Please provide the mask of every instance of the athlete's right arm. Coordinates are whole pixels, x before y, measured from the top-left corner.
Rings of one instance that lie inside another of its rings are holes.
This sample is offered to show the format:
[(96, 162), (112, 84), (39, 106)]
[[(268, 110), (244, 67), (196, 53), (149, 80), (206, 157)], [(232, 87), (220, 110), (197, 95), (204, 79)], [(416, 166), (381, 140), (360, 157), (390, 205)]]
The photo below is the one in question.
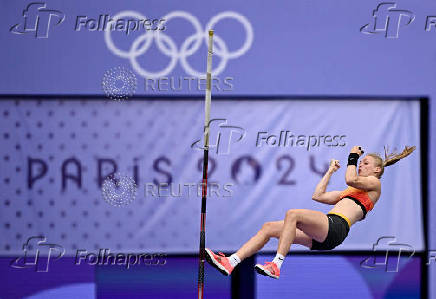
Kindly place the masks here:
[(336, 191), (326, 192), (326, 188), (330, 179), (332, 175), (336, 170), (340, 168), (339, 162), (338, 160), (334, 160), (332, 159), (328, 170), (316, 187), (316, 188), (312, 196), (312, 199), (319, 202), (333, 205), (334, 204), (338, 202), (340, 197), (341, 191)]
[(342, 191), (332, 191), (328, 192), (324, 192), (323, 194), (317, 196), (313, 195), (312, 198), (315, 201), (327, 204), (332, 205), (336, 204), (340, 199), (340, 194), (341, 196)]

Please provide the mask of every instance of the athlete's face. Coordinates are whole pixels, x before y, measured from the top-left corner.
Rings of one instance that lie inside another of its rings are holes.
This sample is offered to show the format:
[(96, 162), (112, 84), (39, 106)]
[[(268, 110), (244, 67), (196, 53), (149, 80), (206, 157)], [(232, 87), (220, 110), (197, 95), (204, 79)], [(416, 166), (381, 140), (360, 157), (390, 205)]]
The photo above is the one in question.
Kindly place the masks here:
[(377, 168), (375, 164), (375, 160), (373, 157), (369, 156), (366, 156), (360, 160), (358, 168), (358, 174), (361, 176), (366, 176), (375, 175), (376, 173)]

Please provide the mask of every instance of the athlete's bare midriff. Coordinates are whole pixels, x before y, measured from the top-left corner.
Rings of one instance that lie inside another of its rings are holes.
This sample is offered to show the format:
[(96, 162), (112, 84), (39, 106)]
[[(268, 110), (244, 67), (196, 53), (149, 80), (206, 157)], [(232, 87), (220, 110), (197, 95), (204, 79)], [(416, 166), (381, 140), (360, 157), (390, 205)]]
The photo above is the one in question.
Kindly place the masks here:
[[(363, 211), (362, 211), (361, 207), (352, 200), (348, 198), (343, 198), (343, 199), (336, 203), (334, 207), (328, 212), (331, 213), (336, 213), (341, 214), (345, 216), (349, 219), (351, 225), (352, 225), (356, 222), (362, 219), (363, 215)], [(374, 204), (376, 203), (379, 197), (379, 196), (378, 192), (369, 192), (369, 196), (371, 200)]]

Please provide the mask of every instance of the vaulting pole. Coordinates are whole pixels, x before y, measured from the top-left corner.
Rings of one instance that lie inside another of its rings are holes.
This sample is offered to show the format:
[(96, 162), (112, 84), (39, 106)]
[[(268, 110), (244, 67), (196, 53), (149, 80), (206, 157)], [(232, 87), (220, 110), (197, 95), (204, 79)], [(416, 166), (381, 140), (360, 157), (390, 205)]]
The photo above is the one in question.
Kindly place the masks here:
[(208, 48), (207, 63), (207, 73), (206, 82), (207, 82), (205, 98), (205, 112), (204, 135), (204, 147), (203, 168), (202, 191), (201, 216), (200, 237), (199, 260), (198, 285), (198, 298), (203, 299), (204, 291), (204, 275), (205, 253), (205, 231), (206, 209), (207, 183), (208, 158), (209, 140), (209, 126), (210, 118), (211, 96), (211, 81), (213, 46), (213, 30), (209, 30)]

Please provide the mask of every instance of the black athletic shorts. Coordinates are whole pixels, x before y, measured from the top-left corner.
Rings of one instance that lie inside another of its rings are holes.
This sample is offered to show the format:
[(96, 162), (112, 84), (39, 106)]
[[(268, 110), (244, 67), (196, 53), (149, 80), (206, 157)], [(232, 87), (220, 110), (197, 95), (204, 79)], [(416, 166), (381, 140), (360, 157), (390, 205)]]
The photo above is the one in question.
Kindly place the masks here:
[(341, 244), (347, 236), (350, 228), (347, 221), (343, 218), (335, 214), (327, 214), (328, 219), (329, 221), (329, 225), (328, 234), (325, 240), (321, 243), (313, 239), (312, 240), (312, 245), (311, 250), (330, 250)]

